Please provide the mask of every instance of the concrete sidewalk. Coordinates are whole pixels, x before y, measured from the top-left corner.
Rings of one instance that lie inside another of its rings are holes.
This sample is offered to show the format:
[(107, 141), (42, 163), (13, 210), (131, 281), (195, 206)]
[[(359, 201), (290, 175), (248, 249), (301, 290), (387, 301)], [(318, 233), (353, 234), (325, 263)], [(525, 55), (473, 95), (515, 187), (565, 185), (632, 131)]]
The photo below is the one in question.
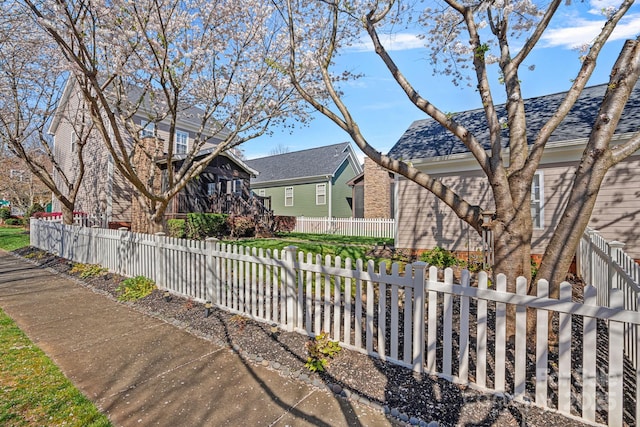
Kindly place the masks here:
[(40, 268), (0, 250), (0, 306), (17, 324), (62, 370), (66, 376), (118, 426), (211, 426), (234, 425), (259, 426), (375, 426), (398, 425), (396, 421), (371, 408), (353, 404), (330, 393), (284, 377), (263, 367), (246, 363), (238, 355), (155, 318), (147, 316), (85, 288), (62, 276)]

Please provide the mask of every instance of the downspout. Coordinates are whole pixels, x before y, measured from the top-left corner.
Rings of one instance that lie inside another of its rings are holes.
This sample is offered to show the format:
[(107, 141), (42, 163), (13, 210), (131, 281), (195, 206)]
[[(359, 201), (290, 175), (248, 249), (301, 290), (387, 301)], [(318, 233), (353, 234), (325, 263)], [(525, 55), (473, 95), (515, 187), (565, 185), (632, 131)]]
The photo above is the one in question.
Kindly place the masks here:
[(394, 215), (393, 213), (394, 219), (394, 247), (397, 248), (398, 246), (398, 237), (399, 239), (398, 230), (399, 206), (398, 199), (399, 201), (399, 188), (400, 178), (398, 174), (394, 174), (394, 195), (393, 193), (394, 201)]
[(328, 192), (327, 190), (328, 196), (327, 194), (328, 202), (328, 216), (331, 222), (333, 217), (332, 212), (332, 193), (331, 176), (327, 176), (327, 182)]

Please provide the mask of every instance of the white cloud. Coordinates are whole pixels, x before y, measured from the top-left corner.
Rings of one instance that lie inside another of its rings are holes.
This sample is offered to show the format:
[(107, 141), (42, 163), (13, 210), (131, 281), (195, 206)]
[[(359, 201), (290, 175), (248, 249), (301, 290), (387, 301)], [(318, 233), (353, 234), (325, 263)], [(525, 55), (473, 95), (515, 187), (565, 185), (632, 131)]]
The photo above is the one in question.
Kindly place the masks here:
[[(590, 44), (600, 32), (605, 23), (604, 19), (595, 21), (589, 20), (579, 19), (562, 28), (554, 29), (549, 29), (542, 38), (542, 47), (555, 47), (574, 48), (579, 47), (585, 44)], [(609, 39), (609, 41), (632, 38), (635, 38), (639, 32), (640, 26), (640, 14), (633, 14), (626, 17), (619, 23)]]
[[(389, 51), (397, 51), (414, 49), (419, 48), (423, 48), (425, 44), (423, 40), (419, 38), (416, 34), (406, 33), (399, 33), (397, 34), (380, 34), (381, 44)], [(349, 47), (349, 50), (359, 52), (370, 51), (374, 51), (373, 43), (368, 38), (364, 38), (359, 42)]]

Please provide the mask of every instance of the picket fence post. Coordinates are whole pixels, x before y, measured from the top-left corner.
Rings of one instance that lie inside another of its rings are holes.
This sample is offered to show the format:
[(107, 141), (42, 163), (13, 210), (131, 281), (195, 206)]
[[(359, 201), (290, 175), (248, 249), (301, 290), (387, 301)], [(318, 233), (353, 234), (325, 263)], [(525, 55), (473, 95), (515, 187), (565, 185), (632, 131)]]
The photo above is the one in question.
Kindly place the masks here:
[(161, 243), (164, 238), (165, 234), (164, 232), (158, 232), (154, 234), (155, 252), (155, 269), (154, 273), (156, 277), (155, 276), (155, 281), (158, 287), (162, 288), (166, 288), (165, 271), (165, 263), (162, 256), (162, 247)]
[(594, 285), (594, 279), (596, 275), (596, 268), (595, 256), (593, 248), (594, 244), (593, 239), (594, 241), (594, 235), (596, 235), (598, 230), (592, 229), (588, 231), (589, 242), (588, 253), (589, 275), (588, 280), (585, 282)]
[(296, 289), (297, 279), (296, 281), (297, 276), (295, 268), (297, 248), (296, 246), (288, 246), (284, 248), (283, 255), (283, 259), (285, 271), (285, 280), (283, 292), (285, 292), (286, 300), (286, 327), (287, 331), (293, 331), (296, 324), (298, 307), (297, 306)]
[(424, 373), (425, 355), (425, 321), (424, 317), (425, 303), (424, 294), (425, 296), (425, 276), (427, 265), (425, 262), (416, 262), (412, 264), (413, 274), (414, 303), (413, 336), (413, 355), (412, 359), (414, 372), (420, 373)]
[(217, 286), (218, 280), (215, 269), (215, 262), (213, 254), (218, 239), (211, 237), (205, 238), (206, 250), (205, 248), (206, 263), (206, 268), (204, 280), (205, 288), (205, 300), (214, 304), (218, 304), (217, 295), (218, 295)]
[(619, 255), (625, 245), (624, 243), (617, 241), (613, 241), (608, 243), (609, 251), (609, 258), (607, 263), (608, 275), (608, 294), (607, 299), (611, 305), (611, 293), (612, 289), (620, 289), (619, 276), (616, 267), (618, 263)]

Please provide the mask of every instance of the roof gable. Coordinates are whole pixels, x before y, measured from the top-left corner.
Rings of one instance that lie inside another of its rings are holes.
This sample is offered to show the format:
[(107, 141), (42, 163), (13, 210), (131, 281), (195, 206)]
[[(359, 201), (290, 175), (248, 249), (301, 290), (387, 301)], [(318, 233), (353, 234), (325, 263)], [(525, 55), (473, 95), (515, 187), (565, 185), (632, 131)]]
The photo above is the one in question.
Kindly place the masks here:
[(353, 164), (356, 174), (361, 172), (350, 144), (347, 142), (315, 148), (254, 159), (246, 161), (248, 166), (258, 171), (259, 175), (252, 183), (261, 183), (318, 177), (319, 176), (333, 176), (345, 161), (349, 161)]
[[(422, 159), (468, 153), (468, 148), (457, 138), (433, 119), (428, 118), (413, 122), (389, 152), (390, 157), (400, 159)], [(603, 84), (585, 88), (569, 114), (550, 137), (548, 147), (563, 141), (588, 138), (607, 86)], [(525, 110), (527, 114), (527, 128), (529, 143), (531, 144), (541, 128), (555, 112), (567, 93), (563, 92), (525, 100)], [(454, 119), (469, 130), (486, 149), (490, 149), (489, 142), (489, 134), (483, 109), (475, 109), (454, 114)], [(623, 113), (616, 132), (618, 134), (630, 133), (640, 130), (640, 81), (632, 92)], [(495, 106), (498, 118), (507, 118), (506, 106), (503, 104)], [(507, 147), (509, 143), (509, 129), (502, 129), (502, 147)]]
[[(132, 85), (128, 85), (125, 90), (126, 99), (131, 105), (135, 105), (139, 102), (133, 116), (147, 120), (163, 115), (166, 108), (166, 102), (162, 101), (160, 97), (152, 97), (148, 91), (144, 92), (142, 88)], [(198, 107), (182, 103), (176, 115), (177, 124), (178, 128), (192, 131), (197, 133), (201, 131), (205, 115), (205, 111)], [(52, 135), (56, 133), (58, 127), (61, 120), (65, 114), (64, 110), (72, 94), (78, 90), (76, 79), (71, 76), (67, 78), (60, 100), (59, 100), (51, 123), (48, 129), (48, 133)], [(219, 140), (223, 140), (229, 135), (229, 131), (225, 128), (219, 129), (214, 129), (209, 125), (204, 130), (206, 135)], [(117, 102), (113, 93), (111, 101), (113, 105)], [(215, 121), (213, 118), (206, 118), (210, 124)], [(167, 121), (166, 117), (165, 119), (160, 121)]]

